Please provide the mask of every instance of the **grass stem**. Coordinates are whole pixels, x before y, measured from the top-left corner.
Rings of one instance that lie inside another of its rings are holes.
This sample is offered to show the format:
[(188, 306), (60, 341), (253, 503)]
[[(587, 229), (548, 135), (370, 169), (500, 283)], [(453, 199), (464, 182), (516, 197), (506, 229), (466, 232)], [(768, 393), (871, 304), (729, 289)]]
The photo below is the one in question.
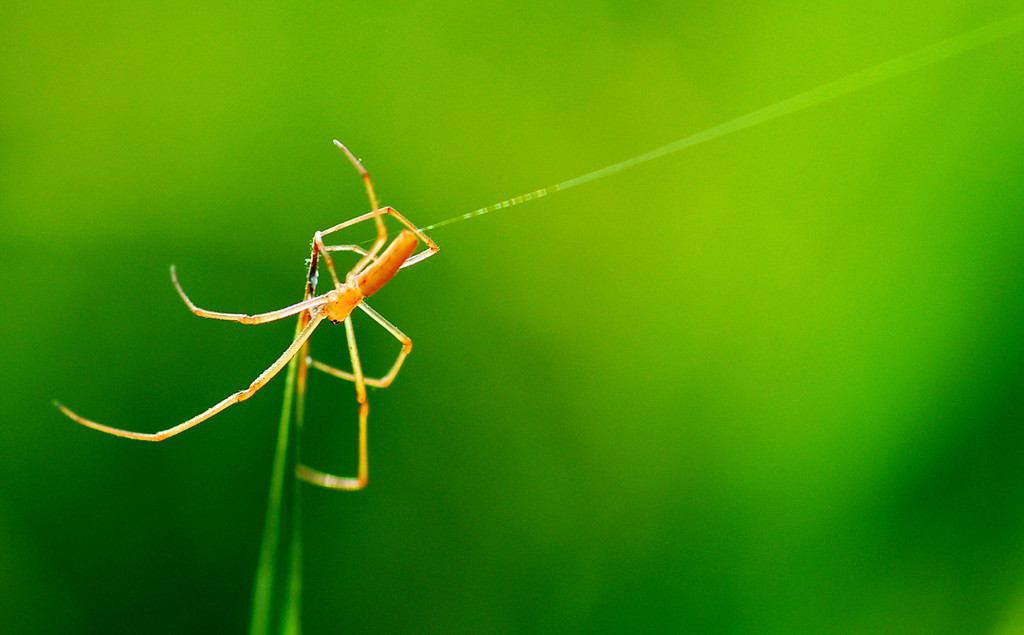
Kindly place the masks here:
[[(270, 487), (264, 532), (255, 580), (250, 635), (270, 635), (274, 633), (297, 635), (301, 632), (301, 549), (299, 484), (295, 475), (298, 453), (298, 434), (304, 409), (300, 398), (295, 405), (295, 419), (291, 418), (301, 358), (305, 360), (305, 348), (289, 362), (285, 383), (285, 389)], [(304, 322), (300, 319), (296, 335)], [(282, 551), (281, 545), (289, 545)]]

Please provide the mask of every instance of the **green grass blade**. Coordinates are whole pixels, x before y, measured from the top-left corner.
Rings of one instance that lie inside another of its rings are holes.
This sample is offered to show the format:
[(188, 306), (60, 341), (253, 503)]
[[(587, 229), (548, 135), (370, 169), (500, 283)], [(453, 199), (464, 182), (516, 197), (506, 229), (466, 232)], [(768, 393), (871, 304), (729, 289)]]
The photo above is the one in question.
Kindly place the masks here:
[[(294, 424), (291, 417), (299, 363), (299, 354), (288, 364), (276, 452), (273, 467), (263, 539), (255, 579), (250, 634), (255, 635), (269, 635), (273, 633), (286, 633), (294, 635), (300, 634), (301, 580), (301, 537), (299, 529), (299, 491), (295, 471), (297, 460), (297, 433), (303, 408), (298, 404)], [(283, 554), (280, 548), (282, 543), (290, 546)]]

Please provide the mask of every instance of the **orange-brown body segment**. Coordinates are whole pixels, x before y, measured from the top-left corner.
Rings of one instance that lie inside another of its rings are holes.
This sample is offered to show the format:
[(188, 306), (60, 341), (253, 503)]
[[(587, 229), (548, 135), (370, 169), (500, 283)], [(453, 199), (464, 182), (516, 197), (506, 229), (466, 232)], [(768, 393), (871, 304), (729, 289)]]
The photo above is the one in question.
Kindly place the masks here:
[(379, 257), (356, 278), (355, 285), (365, 298), (372, 295), (391, 279), (409, 256), (411, 256), (417, 245), (418, 239), (414, 233), (408, 230), (403, 230)]

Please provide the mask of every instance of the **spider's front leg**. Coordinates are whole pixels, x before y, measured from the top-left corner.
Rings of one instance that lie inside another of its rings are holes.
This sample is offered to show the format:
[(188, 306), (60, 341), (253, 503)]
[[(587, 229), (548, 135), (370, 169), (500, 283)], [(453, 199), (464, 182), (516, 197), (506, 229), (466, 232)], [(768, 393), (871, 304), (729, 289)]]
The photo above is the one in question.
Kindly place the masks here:
[(255, 315), (219, 312), (207, 310), (196, 306), (185, 293), (176, 276), (176, 269), (172, 264), (171, 269), (172, 281), (179, 295), (187, 306), (195, 315), (206, 318), (234, 321), (245, 324), (261, 324), (285, 318), (322, 305), (327, 302), (324, 297), (313, 297), (307, 294), (303, 301), (275, 311)]
[(367, 268), (372, 261), (376, 261), (379, 251), (376, 242), (371, 250), (366, 251), (354, 245), (332, 246), (324, 246), (323, 237), (338, 231), (371, 219), (377, 219), (384, 215), (391, 215), (416, 236), (416, 238), (427, 247), (418, 253), (411, 254), (403, 262), (399, 268), (405, 268), (429, 258), (439, 251), (439, 246), (428, 236), (394, 208), (388, 206), (356, 217), (325, 230), (316, 232), (314, 236), (314, 249), (324, 253), (325, 258), (329, 258), (327, 251), (354, 251), (363, 254), (363, 258), (352, 268), (347, 277), (348, 282)]
[[(347, 279), (350, 281), (367, 267), (376, 257), (387, 241), (387, 230), (384, 223), (383, 214), (391, 214), (418, 237), (417, 238), (427, 246), (427, 250), (409, 257), (402, 267), (414, 264), (436, 253), (439, 248), (426, 234), (391, 207), (380, 207), (370, 176), (359, 160), (338, 140), (334, 140), (335, 145), (343, 151), (362, 177), (370, 203), (371, 211), (320, 232), (314, 238), (315, 242), (319, 241), (321, 250), (323, 247), (322, 237), (367, 220), (373, 219), (377, 235), (372, 246), (349, 272)], [(330, 268), (333, 273), (333, 265), (325, 252)], [(337, 275), (333, 274), (336, 281)]]
[[(380, 213), (378, 199), (370, 176), (359, 160), (339, 141), (335, 139), (334, 144), (343, 151), (352, 164), (360, 174), (366, 188), (371, 210), (370, 215), (363, 215), (367, 218), (373, 217), (377, 235), (372, 247), (366, 255), (358, 261), (349, 274), (349, 279), (368, 266), (387, 242), (387, 231)], [(354, 219), (322, 233), (325, 235), (359, 221)]]

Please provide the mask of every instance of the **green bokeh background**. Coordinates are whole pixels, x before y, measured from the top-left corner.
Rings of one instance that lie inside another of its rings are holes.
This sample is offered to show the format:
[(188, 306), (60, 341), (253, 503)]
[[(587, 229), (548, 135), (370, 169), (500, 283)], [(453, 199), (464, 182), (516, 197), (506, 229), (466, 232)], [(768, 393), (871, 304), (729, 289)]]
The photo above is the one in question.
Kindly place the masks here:
[[(1024, 633), (1024, 37), (1018, 35), (907, 76), (521, 207), (436, 230), (440, 255), (394, 278), (372, 304), (414, 339), (415, 349), (393, 387), (371, 392), (371, 485), (356, 495), (305, 488), (305, 632)], [(300, 300), (310, 236), (367, 208), (360, 181), (330, 139), (343, 139), (370, 169), (382, 199), (422, 226), (625, 159), (879, 62), (1024, 10), (1019, 2), (878, 2), (842, 6), (820, 2), (387, 4), (8, 3), (0, 7), (0, 277), (3, 292), (0, 439), (0, 631), (34, 633), (242, 632), (247, 622), (283, 386), (279, 378), (253, 399), (164, 444), (131, 443), (78, 427), (51, 407), (57, 397), (88, 417), (149, 432), (186, 419), (249, 382), (287, 345), (293, 322), (253, 327), (197, 319), (183, 308), (168, 279), (170, 263), (198, 305), (225, 311), (262, 312)], [(313, 376), (304, 446), (309, 461), (344, 474), (354, 471), (356, 408), (351, 384)], [(364, 363), (373, 374), (387, 367), (398, 347), (367, 320), (357, 321)], [(346, 361), (342, 329), (325, 327), (313, 343), (325, 361)]]

